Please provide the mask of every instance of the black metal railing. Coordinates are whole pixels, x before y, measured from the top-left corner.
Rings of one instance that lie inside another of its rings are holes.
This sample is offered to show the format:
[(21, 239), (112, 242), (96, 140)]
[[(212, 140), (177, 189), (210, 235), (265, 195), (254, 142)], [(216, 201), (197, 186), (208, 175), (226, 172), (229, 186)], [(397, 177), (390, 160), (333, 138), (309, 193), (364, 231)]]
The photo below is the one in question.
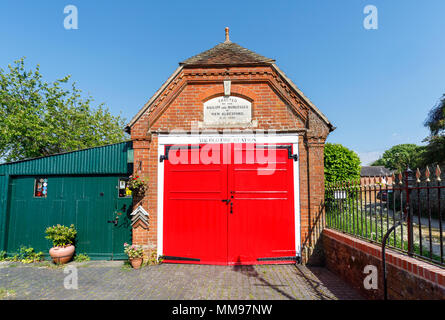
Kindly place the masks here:
[(444, 266), (444, 230), (445, 218), (443, 202), (445, 198), (445, 185), (442, 181), (440, 168), (437, 166), (434, 179), (430, 179), (430, 172), (428, 168), (422, 172), (418, 169), (415, 174), (409, 169), (402, 173), (381, 177), (363, 178), (359, 181), (351, 181), (328, 183), (325, 189), (325, 199), (326, 223), (327, 227), (341, 231), (372, 242), (381, 243), (387, 231), (396, 224), (401, 224), (391, 234), (387, 240), (388, 247), (402, 251), (411, 256), (417, 257)]

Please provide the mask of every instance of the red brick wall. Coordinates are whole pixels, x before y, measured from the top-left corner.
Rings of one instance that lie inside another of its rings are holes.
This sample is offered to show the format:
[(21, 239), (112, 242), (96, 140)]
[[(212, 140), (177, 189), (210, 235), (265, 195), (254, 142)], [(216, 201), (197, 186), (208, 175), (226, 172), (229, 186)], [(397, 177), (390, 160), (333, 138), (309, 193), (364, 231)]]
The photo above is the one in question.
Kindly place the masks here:
[[(377, 199), (377, 195), (380, 190), (380, 186), (379, 185), (380, 181), (380, 177), (361, 177), (360, 180), (360, 185), (362, 188), (361, 196), (364, 202), (366, 196), (366, 201), (371, 202), (379, 201), (381, 200)], [(391, 189), (392, 188), (393, 178), (390, 176), (386, 177), (385, 176), (386, 182), (387, 185), (388, 183), (388, 188)], [(386, 190), (386, 185), (382, 184), (381, 189), (382, 191)]]
[[(249, 89), (242, 92), (251, 93), (253, 94), (244, 97), (250, 98), (254, 95), (259, 98), (252, 101), (252, 115), (253, 119), (258, 121), (258, 127), (265, 130), (270, 129), (281, 130), (285, 129), (292, 130), (304, 128), (304, 123), (292, 114), (292, 112), (280, 98), (275, 94), (267, 83), (248, 83), (244, 84), (233, 84), (231, 89), (232, 95), (236, 95), (236, 91), (242, 91), (241, 89)], [(205, 100), (214, 95), (213, 92), (217, 92), (221, 93), (223, 88), (221, 83), (215, 84), (206, 84), (191, 84), (185, 87), (179, 96), (172, 102), (168, 108), (151, 128), (154, 132), (156, 130), (167, 131), (172, 128), (181, 129), (189, 131), (192, 125), (192, 121), (203, 121), (203, 105), (202, 93), (209, 93)]]
[[(383, 299), (383, 279), (381, 254), (381, 247), (339, 232), (328, 229), (324, 229), (323, 234), (323, 246), (327, 268), (333, 271), (361, 292), (365, 296), (371, 299)], [(392, 250), (386, 249), (388, 299), (434, 299), (445, 300), (445, 269), (433, 265), (407, 256)], [(372, 265), (377, 267), (378, 283), (378, 289), (365, 289), (363, 283), (366, 276), (364, 269), (366, 265)]]
[(323, 229), (325, 224), (323, 202), (324, 204), (324, 143), (311, 142), (305, 143), (307, 151), (306, 157), (300, 164), (300, 170), (304, 165), (304, 175), (300, 174), (300, 191), (304, 203), (301, 204), (301, 238), (304, 262), (309, 262), (317, 265), (322, 264), (322, 254), (317, 246), (317, 242)]
[(190, 132), (193, 123), (203, 120), (203, 102), (216, 96), (223, 95), (223, 80), (229, 78), (232, 82), (231, 91), (232, 95), (244, 97), (252, 102), (252, 120), (259, 124), (253, 129), (269, 130), (273, 129), (277, 132), (291, 132), (300, 135), (299, 145), (301, 232), (301, 241), (305, 248), (304, 252), (310, 256), (317, 242), (324, 219), (322, 203), (324, 196), (324, 183), (323, 154), (324, 142), (329, 132), (328, 127), (292, 89), (288, 87), (280, 76), (271, 67), (238, 67), (240, 68), (202, 69), (183, 69), (151, 105), (149, 109), (141, 115), (131, 128), (131, 136), (134, 143), (134, 173), (150, 178), (148, 191), (143, 199), (135, 199), (135, 205), (142, 204), (149, 213), (150, 225), (148, 230), (140, 229), (134, 230), (133, 239), (134, 243), (145, 245), (152, 249), (157, 247), (157, 176), (158, 156), (157, 133), (180, 129)]

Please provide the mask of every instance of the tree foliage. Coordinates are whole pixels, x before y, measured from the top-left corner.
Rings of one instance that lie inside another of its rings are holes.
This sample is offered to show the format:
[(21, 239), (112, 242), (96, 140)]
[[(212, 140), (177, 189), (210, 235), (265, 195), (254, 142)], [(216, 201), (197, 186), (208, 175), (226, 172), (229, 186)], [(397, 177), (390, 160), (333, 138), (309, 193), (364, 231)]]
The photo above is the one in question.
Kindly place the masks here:
[(76, 88), (75, 82), (70, 83), (70, 75), (50, 83), (43, 81), (38, 64), (34, 70), (26, 70), (23, 57), (8, 66), (8, 72), (0, 68), (0, 157), (8, 161), (12, 161), (48, 155), (123, 141), (126, 137), (123, 131), (124, 119), (119, 116), (113, 116), (102, 103), (95, 108), (91, 106), (93, 99), (89, 97), (83, 97), (80, 90)]
[(445, 130), (445, 94), (444, 94), (438, 103), (432, 109), (429, 113), (424, 125), (430, 129), (430, 132), (432, 136), (437, 136), (435, 135), (443, 134)]
[(424, 141), (428, 143), (425, 151), (423, 164), (445, 164), (445, 93), (438, 103), (432, 109), (429, 113), (424, 125), (429, 128), (430, 134)]
[(324, 162), (325, 182), (334, 182), (350, 180), (356, 180), (360, 178), (361, 163), (358, 155), (353, 151), (347, 148), (340, 144), (336, 144), (326, 143), (324, 151)]
[(445, 163), (445, 136), (439, 135), (437, 136), (429, 137), (425, 140), (428, 141), (428, 145), (426, 146), (423, 158), (422, 166), (431, 165), (437, 165), (435, 164), (444, 165)]
[(381, 158), (375, 161), (372, 165), (375, 166), (381, 165), (386, 167), (386, 168), (400, 172), (404, 171), (408, 166), (411, 168), (417, 168), (422, 166), (424, 160), (423, 155), (425, 151), (425, 147), (412, 144), (400, 144), (392, 147), (384, 152)]

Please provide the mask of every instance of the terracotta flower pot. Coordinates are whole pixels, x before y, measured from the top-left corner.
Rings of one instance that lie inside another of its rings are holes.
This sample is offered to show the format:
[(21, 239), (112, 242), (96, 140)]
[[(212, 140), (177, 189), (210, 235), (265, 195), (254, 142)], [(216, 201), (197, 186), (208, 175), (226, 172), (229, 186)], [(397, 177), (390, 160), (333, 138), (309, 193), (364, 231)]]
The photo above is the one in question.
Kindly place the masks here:
[(70, 245), (66, 247), (54, 247), (49, 250), (49, 253), (54, 263), (59, 264), (64, 264), (71, 260), (73, 256), (75, 251), (75, 247), (72, 245)]
[(134, 269), (139, 269), (141, 267), (143, 260), (143, 258), (132, 258), (134, 259), (129, 259), (130, 263)]

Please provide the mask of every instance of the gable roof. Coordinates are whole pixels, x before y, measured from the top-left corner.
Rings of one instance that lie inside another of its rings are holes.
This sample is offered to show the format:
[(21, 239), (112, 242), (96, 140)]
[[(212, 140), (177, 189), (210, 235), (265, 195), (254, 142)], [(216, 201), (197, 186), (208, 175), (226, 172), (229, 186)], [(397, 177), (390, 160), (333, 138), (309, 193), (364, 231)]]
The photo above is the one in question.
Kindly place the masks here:
[(285, 83), (291, 87), (328, 126), (330, 132), (334, 131), (336, 128), (327, 118), (277, 66), (274, 59), (267, 58), (230, 41), (228, 35), (228, 28), (226, 28), (226, 38), (225, 42), (221, 43), (210, 49), (189, 58), (179, 63), (179, 67), (175, 71), (133, 118), (127, 125), (125, 130), (129, 132), (131, 128), (140, 117), (149, 109), (151, 105), (170, 84), (184, 68), (195, 67), (199, 67), (216, 66), (214, 67), (229, 66), (268, 65), (282, 77)]
[(360, 176), (363, 177), (370, 177), (379, 176), (392, 175), (393, 171), (384, 167), (385, 166), (362, 166)]
[(275, 62), (275, 60), (263, 56), (256, 53), (228, 40), (215, 46), (212, 48), (187, 59), (179, 63), (182, 66), (188, 67), (189, 66), (207, 66), (230, 65), (269, 65)]

